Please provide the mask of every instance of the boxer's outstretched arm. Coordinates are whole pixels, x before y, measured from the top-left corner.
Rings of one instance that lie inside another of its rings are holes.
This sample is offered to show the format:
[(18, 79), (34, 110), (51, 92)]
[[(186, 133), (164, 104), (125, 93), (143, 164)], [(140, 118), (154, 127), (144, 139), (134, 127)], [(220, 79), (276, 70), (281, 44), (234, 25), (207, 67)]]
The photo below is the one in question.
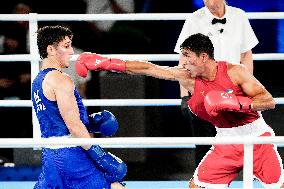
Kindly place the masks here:
[(178, 79), (174, 76), (176, 75), (178, 70), (171, 67), (165, 66), (161, 66), (153, 64), (149, 62), (143, 61), (126, 61), (126, 73), (136, 75), (145, 75), (150, 76), (161, 79), (170, 80), (176, 80)]
[[(145, 75), (154, 77), (160, 79), (179, 81), (180, 83), (184, 83), (189, 79), (193, 79), (189, 77), (189, 71), (180, 67), (175, 67), (161, 66), (145, 61), (126, 61), (114, 58), (110, 58), (102, 56), (98, 54), (92, 53), (82, 53), (79, 57), (76, 62), (76, 68), (77, 74), (85, 78), (89, 70), (93, 70), (97, 71), (104, 70), (102, 71), (122, 72), (134, 75)], [(184, 87), (188, 90), (188, 87)]]

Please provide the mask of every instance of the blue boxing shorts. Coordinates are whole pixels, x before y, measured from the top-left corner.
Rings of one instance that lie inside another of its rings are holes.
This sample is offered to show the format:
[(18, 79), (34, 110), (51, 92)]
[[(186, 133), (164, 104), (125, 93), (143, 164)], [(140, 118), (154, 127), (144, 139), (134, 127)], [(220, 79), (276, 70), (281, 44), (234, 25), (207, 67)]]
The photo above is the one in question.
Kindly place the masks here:
[(82, 147), (67, 147), (65, 148), (60, 148), (56, 149), (44, 148), (42, 152), (42, 171), (39, 177), (39, 179), (34, 188), (35, 189), (110, 189), (112, 184), (105, 180), (104, 173), (100, 170), (99, 170)]

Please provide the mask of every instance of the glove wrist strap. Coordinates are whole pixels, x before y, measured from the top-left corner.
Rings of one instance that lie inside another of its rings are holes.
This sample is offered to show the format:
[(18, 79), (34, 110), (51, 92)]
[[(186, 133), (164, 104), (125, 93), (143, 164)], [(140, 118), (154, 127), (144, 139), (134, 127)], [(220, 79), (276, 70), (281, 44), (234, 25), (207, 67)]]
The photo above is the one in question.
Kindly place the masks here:
[(237, 97), (240, 104), (240, 110), (251, 110), (253, 109), (252, 104), (252, 99), (248, 97), (238, 96)]
[(92, 157), (92, 159), (96, 161), (103, 157), (105, 154), (106, 156), (106, 153), (100, 146), (96, 145), (92, 145), (90, 149), (87, 150), (88, 154)]
[(126, 71), (126, 62), (122, 60), (114, 58), (110, 58), (110, 69), (111, 71), (124, 72)]

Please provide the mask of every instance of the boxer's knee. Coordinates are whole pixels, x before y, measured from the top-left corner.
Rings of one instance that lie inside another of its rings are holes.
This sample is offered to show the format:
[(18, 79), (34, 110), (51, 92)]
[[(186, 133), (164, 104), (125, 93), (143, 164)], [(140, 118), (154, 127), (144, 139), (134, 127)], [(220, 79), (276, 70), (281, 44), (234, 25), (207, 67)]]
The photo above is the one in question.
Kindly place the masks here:
[(277, 188), (282, 188), (283, 186), (283, 179), (279, 179), (282, 177), (281, 176), (277, 174), (265, 174), (261, 180), (261, 182), (263, 182), (266, 188), (272, 188), (270, 189)]
[(128, 189), (120, 183), (119, 182), (115, 182), (111, 184), (111, 189)]
[(279, 181), (280, 177), (279, 175), (271, 174), (266, 174), (263, 179), (263, 182), (269, 184), (277, 183)]
[(263, 174), (256, 174), (256, 178), (257, 176), (263, 184), (264, 183), (266, 187), (274, 188), (276, 187), (281, 188), (279, 187), (283, 184), (284, 174), (283, 176), (283, 171), (280, 167), (280, 165), (276, 166), (273, 166), (273, 164), (270, 164), (271, 168), (266, 170), (261, 173)]

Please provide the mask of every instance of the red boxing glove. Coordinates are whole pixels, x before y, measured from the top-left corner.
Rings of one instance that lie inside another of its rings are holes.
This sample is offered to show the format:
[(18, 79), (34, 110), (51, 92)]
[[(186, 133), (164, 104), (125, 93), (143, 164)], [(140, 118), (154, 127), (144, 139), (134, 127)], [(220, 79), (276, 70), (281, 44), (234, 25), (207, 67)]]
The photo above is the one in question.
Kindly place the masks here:
[(213, 116), (217, 116), (219, 111), (248, 111), (252, 109), (252, 99), (248, 97), (238, 96), (234, 95), (233, 93), (229, 93), (222, 91), (212, 91), (208, 92), (204, 99), (204, 105), (206, 110), (209, 115)]
[(122, 60), (114, 58), (112, 58), (104, 57), (94, 53), (90, 53), (86, 52), (84, 53), (82, 53), (78, 58), (75, 64), (76, 71), (78, 75), (82, 77), (86, 77), (88, 73), (88, 70), (97, 70), (97, 71), (101, 70), (119, 72), (125, 72), (126, 68), (126, 62)]

